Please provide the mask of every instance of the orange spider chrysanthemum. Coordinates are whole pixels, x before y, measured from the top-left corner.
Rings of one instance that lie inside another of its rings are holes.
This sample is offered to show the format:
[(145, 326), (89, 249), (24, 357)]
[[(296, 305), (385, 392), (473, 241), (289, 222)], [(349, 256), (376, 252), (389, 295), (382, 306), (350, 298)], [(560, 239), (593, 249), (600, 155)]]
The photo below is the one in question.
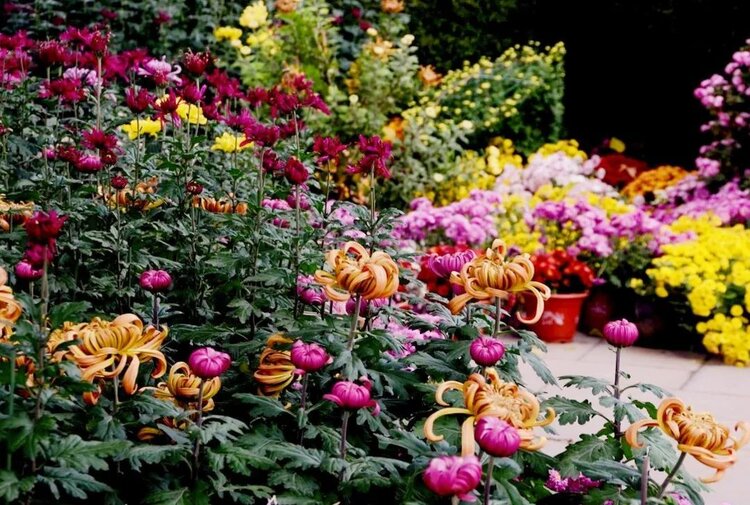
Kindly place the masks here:
[(134, 189), (129, 186), (119, 190), (113, 190), (99, 185), (98, 195), (106, 201), (107, 205), (111, 208), (115, 208), (119, 206), (122, 210), (129, 208), (145, 211), (151, 210), (160, 206), (164, 203), (164, 199), (154, 197), (158, 188), (158, 178), (154, 177), (137, 183)]
[(32, 202), (20, 203), (11, 202), (6, 200), (4, 195), (0, 193), (0, 231), (9, 232), (12, 224), (21, 225), (32, 216), (34, 205)]
[(15, 298), (12, 290), (7, 284), (8, 276), (6, 271), (0, 267), (0, 335), (4, 335), (10, 331), (10, 326), (18, 320), (22, 312), (22, 308), (20, 304)]
[(192, 206), (212, 213), (235, 214), (244, 215), (247, 213), (248, 207), (247, 203), (243, 202), (236, 202), (230, 194), (230, 197), (217, 199), (208, 197), (198, 196), (194, 196)]
[(291, 344), (292, 340), (286, 338), (278, 334), (269, 337), (265, 348), (261, 353), (259, 366), (254, 375), (255, 380), (259, 383), (258, 394), (265, 396), (269, 396), (278, 397), (284, 389), (294, 381), (296, 368), (291, 360), (291, 352), (276, 349), (276, 345), (281, 344)]
[[(110, 322), (96, 317), (89, 323), (74, 324), (68, 323), (57, 333), (53, 333), (51, 338), (56, 344), (49, 351), (59, 358), (63, 356), (75, 362), (81, 370), (82, 379), (92, 382), (103, 379), (112, 379), (122, 377), (123, 390), (132, 396), (138, 388), (136, 382), (140, 364), (154, 360), (155, 366), (151, 374), (152, 378), (160, 378), (166, 371), (166, 360), (160, 348), (169, 331), (163, 325), (160, 331), (152, 326), (144, 327), (143, 323), (135, 314), (122, 314)], [(60, 343), (78, 339), (79, 344), (71, 345), (66, 352), (61, 353), (56, 350)], [(86, 395), (86, 400), (90, 403), (96, 403), (98, 395)]]
[(346, 302), (353, 295), (357, 295), (366, 300), (389, 297), (397, 292), (399, 285), (399, 267), (387, 253), (380, 251), (376, 251), (371, 255), (358, 243), (351, 241), (346, 243), (342, 249), (336, 249), (326, 252), (326, 263), (333, 269), (332, 273), (320, 270), (315, 273), (315, 280), (323, 285), (323, 290), (327, 298), (332, 301)]
[[(436, 442), (443, 440), (443, 436), (434, 433), (434, 424), (437, 419), (446, 415), (459, 414), (469, 415), (462, 425), (462, 456), (473, 455), (475, 447), (474, 426), (481, 417), (495, 417), (504, 420), (519, 430), (521, 437), (521, 448), (532, 451), (541, 448), (547, 440), (543, 437), (536, 439), (530, 428), (549, 425), (556, 417), (553, 409), (547, 409), (545, 417), (539, 421), (540, 405), (535, 397), (515, 384), (504, 382), (494, 368), (486, 368), (486, 377), (477, 373), (473, 374), (463, 383), (456, 381), (446, 381), (439, 385), (436, 394), (436, 403), (445, 407), (429, 416), (424, 425), (424, 434), (429, 441)], [(464, 397), (464, 407), (450, 407), (443, 397), (448, 390), (461, 390)]]
[(750, 441), (750, 425), (746, 422), (738, 422), (735, 429), (739, 434), (738, 438), (733, 438), (728, 427), (718, 423), (709, 412), (695, 412), (678, 398), (664, 398), (658, 409), (656, 419), (645, 419), (632, 424), (625, 433), (626, 442), (634, 448), (639, 448), (644, 445), (637, 441), (639, 430), (646, 427), (658, 427), (666, 434), (678, 442), (678, 450), (692, 456), (701, 463), (716, 470), (716, 474), (700, 480), (706, 483), (712, 483), (720, 480), (725, 471), (737, 461), (737, 451)]
[(512, 293), (530, 292), (537, 300), (536, 313), (529, 319), (519, 317), (519, 321), (526, 324), (532, 324), (538, 321), (543, 311), (544, 303), (551, 295), (551, 291), (546, 285), (533, 280), (535, 270), (528, 254), (521, 254), (506, 260), (506, 246), (502, 240), (496, 239), (490, 248), (486, 250), (485, 254), (478, 256), (463, 266), (460, 272), (453, 272), (449, 281), (464, 288), (465, 293), (452, 298), (448, 305), (453, 314), (459, 313), (468, 302), (475, 300), (485, 302), (498, 298), (505, 299)]

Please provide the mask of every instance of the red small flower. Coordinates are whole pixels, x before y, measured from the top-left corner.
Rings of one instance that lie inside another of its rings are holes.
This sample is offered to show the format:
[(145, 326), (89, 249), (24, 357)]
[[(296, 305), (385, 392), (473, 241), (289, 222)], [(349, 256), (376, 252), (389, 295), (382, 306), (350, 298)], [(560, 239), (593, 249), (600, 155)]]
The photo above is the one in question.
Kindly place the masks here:
[(183, 60), (187, 71), (196, 76), (200, 76), (204, 74), (213, 61), (213, 58), (209, 51), (194, 53), (190, 49), (185, 54)]
[(360, 134), (359, 139), (359, 149), (363, 156), (356, 165), (348, 167), (347, 171), (350, 173), (368, 174), (374, 170), (375, 174), (387, 179), (391, 177), (391, 173), (387, 166), (392, 154), (392, 146), (390, 142), (384, 141), (378, 136), (366, 137)]
[(137, 114), (145, 111), (149, 106), (153, 104), (154, 100), (153, 96), (144, 88), (137, 89), (133, 87), (130, 87), (125, 90), (126, 105), (132, 112)]
[(172, 20), (172, 16), (168, 12), (163, 10), (158, 10), (154, 19), (154, 23), (158, 26), (163, 25), (168, 23)]
[(196, 181), (194, 180), (190, 180), (186, 185), (186, 192), (192, 195), (199, 195), (203, 192), (204, 188), (203, 186)]
[(111, 178), (110, 185), (116, 190), (121, 190), (126, 188), (128, 184), (127, 178), (121, 175), (118, 175)]
[(333, 162), (334, 164), (338, 164), (340, 154), (347, 148), (346, 144), (341, 143), (338, 137), (324, 137), (316, 136), (314, 140), (313, 150), (318, 156), (316, 161), (320, 165), (324, 165)]
[(117, 137), (114, 135), (105, 133), (102, 129), (93, 128), (89, 130), (82, 132), (82, 137), (81, 145), (85, 148), (98, 151), (103, 150), (114, 150), (117, 146)]
[(300, 185), (307, 181), (309, 174), (306, 167), (295, 157), (290, 157), (287, 161), (285, 167), (285, 176), (289, 182), (295, 185)]
[(48, 212), (37, 211), (24, 223), (24, 227), (28, 236), (29, 240), (40, 243), (45, 243), (58, 237), (68, 216), (60, 215), (54, 209)]

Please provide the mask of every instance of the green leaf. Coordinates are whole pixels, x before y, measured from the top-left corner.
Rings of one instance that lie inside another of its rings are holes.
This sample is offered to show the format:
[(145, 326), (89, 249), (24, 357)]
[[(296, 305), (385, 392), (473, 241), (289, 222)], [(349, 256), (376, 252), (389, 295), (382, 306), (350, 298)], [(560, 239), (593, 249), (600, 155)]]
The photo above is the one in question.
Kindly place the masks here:
[(313, 449), (308, 449), (298, 445), (289, 443), (279, 443), (269, 447), (269, 454), (282, 459), (288, 460), (286, 466), (290, 468), (306, 469), (320, 466), (325, 456), (323, 452)]
[(70, 468), (50, 467), (44, 466), (40, 476), (42, 480), (48, 480), (53, 481), (58, 484), (72, 497), (80, 499), (88, 499), (88, 493), (99, 493), (113, 491), (109, 486), (96, 480), (92, 476)]
[(51, 328), (57, 328), (62, 326), (65, 321), (79, 321), (83, 319), (86, 312), (91, 309), (91, 303), (84, 301), (80, 301), (78, 302), (65, 302), (56, 304), (49, 310), (49, 317)]
[(605, 391), (610, 391), (611, 384), (604, 380), (586, 376), (575, 376), (567, 375), (559, 377), (561, 381), (565, 381), (562, 387), (574, 387), (580, 389), (591, 389), (592, 395), (598, 395)]
[(186, 459), (190, 453), (190, 448), (178, 446), (157, 446), (144, 444), (132, 447), (127, 453), (127, 458), (131, 465), (135, 471), (140, 471), (143, 464), (153, 464), (160, 463), (168, 459)]
[(146, 505), (190, 505), (187, 499), (188, 491), (186, 487), (181, 489), (172, 491), (158, 491), (147, 496), (143, 503)]
[(559, 469), (563, 475), (577, 475), (579, 463), (602, 460), (620, 460), (622, 455), (622, 451), (617, 440), (610, 438), (601, 438), (591, 435), (583, 434), (578, 442), (569, 445), (561, 457)]
[(286, 410), (279, 400), (274, 398), (261, 396), (248, 393), (242, 393), (233, 395), (233, 398), (243, 403), (247, 403), (252, 405), (251, 415), (254, 417), (263, 417), (272, 418), (285, 415), (293, 417), (293, 415), (290, 411)]
[(105, 470), (109, 467), (105, 458), (116, 455), (126, 450), (130, 444), (126, 440), (106, 441), (83, 441), (78, 435), (70, 435), (65, 438), (57, 440), (49, 445), (45, 450), (46, 455), (50, 461), (54, 462), (60, 466), (74, 469), (83, 472), (87, 472), (91, 469), (98, 470)]
[(544, 383), (551, 385), (557, 385), (557, 380), (539, 356), (538, 356), (532, 352), (522, 352), (521, 357), (523, 361), (530, 365), (534, 371)]
[(315, 478), (296, 472), (285, 470), (280, 470), (270, 474), (268, 478), (268, 484), (272, 486), (280, 486), (284, 489), (294, 492), (306, 497), (313, 497), (318, 489), (319, 485)]
[(563, 425), (576, 423), (580, 424), (584, 424), (597, 415), (597, 411), (593, 407), (589, 400), (579, 401), (559, 396), (555, 396), (544, 401), (543, 406), (553, 408), (557, 414), (559, 423)]
[(0, 471), (0, 498), (4, 499), (7, 503), (13, 503), (23, 493), (29, 492), (33, 488), (35, 479), (33, 477), (29, 477), (19, 480), (17, 476), (12, 472), (3, 470), (4, 471)]

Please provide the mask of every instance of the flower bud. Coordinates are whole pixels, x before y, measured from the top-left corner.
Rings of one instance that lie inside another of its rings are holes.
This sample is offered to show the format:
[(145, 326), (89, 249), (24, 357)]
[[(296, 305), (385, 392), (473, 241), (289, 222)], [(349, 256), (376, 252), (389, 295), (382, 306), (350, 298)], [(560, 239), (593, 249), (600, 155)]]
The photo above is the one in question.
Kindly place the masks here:
[(190, 368), (195, 375), (203, 379), (212, 379), (219, 376), (227, 370), (231, 364), (231, 357), (226, 353), (220, 352), (209, 347), (206, 347), (195, 350), (190, 356), (188, 362)]
[(633, 345), (639, 336), (639, 331), (635, 324), (632, 323), (625, 319), (614, 321), (612, 321), (606, 324), (603, 330), (603, 334), (608, 343), (616, 347), (628, 347)]
[(476, 456), (471, 455), (466, 457), (452, 456), (443, 456), (432, 459), (423, 474), (423, 480), (425, 484), (431, 491), (440, 496), (455, 496), (463, 501), (472, 502), (476, 500), (472, 493), (480, 483), (482, 476), (482, 468), (481, 464)]
[(483, 336), (473, 340), (470, 346), (470, 353), (471, 357), (478, 365), (487, 367), (494, 366), (497, 362), (501, 360), (505, 352), (505, 347), (499, 339), (491, 337)]
[(301, 374), (318, 371), (322, 368), (329, 362), (330, 358), (325, 349), (319, 345), (314, 343), (307, 344), (298, 339), (291, 348), (290, 355), (292, 363), (297, 369), (296, 373)]
[(41, 278), (43, 274), (43, 268), (35, 268), (30, 262), (26, 260), (21, 260), (15, 267), (15, 273), (18, 278), (24, 280), (31, 281), (36, 280)]
[(323, 396), (324, 399), (331, 401), (340, 407), (347, 410), (357, 410), (363, 408), (373, 408), (373, 414), (378, 415), (380, 411), (380, 407), (378, 403), (372, 400), (370, 392), (371, 388), (371, 382), (366, 378), (361, 378), (360, 381), (363, 385), (359, 385), (353, 382), (347, 381), (342, 381), (335, 383), (330, 393)]
[(116, 190), (121, 190), (126, 188), (128, 184), (128, 181), (126, 177), (119, 175), (112, 177), (110, 182), (111, 186)]
[(287, 160), (285, 167), (285, 176), (289, 182), (295, 185), (300, 185), (307, 181), (309, 174), (306, 168), (298, 159), (292, 157)]
[(516, 452), (520, 446), (521, 442), (521, 438), (517, 429), (502, 419), (490, 416), (480, 418), (475, 427), (474, 436), (477, 443), (481, 449), (492, 456), (501, 457), (506, 457), (510, 456)]
[(154, 293), (159, 293), (165, 291), (171, 287), (172, 283), (172, 279), (169, 273), (163, 270), (147, 270), (142, 273), (139, 279), (139, 285), (145, 290)]

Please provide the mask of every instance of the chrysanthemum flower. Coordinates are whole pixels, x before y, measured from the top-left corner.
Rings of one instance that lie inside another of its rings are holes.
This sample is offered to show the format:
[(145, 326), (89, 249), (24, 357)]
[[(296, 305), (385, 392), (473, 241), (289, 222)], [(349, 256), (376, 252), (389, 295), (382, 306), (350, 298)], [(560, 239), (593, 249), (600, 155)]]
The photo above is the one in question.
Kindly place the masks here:
[(386, 252), (376, 251), (371, 255), (358, 243), (351, 241), (346, 243), (342, 249), (334, 249), (326, 253), (326, 262), (333, 270), (332, 274), (319, 269), (315, 274), (316, 281), (323, 285), (324, 292), (329, 300), (345, 302), (353, 295), (358, 295), (367, 300), (390, 297), (398, 291), (399, 281), (399, 267)]
[(639, 430), (646, 427), (657, 427), (678, 443), (677, 449), (683, 453), (691, 455), (701, 463), (716, 470), (716, 474), (700, 480), (706, 483), (712, 483), (721, 479), (725, 471), (737, 462), (738, 452), (750, 439), (750, 423), (738, 422), (734, 429), (740, 433), (736, 438), (731, 437), (729, 428), (717, 422), (709, 412), (695, 412), (678, 398), (671, 397), (663, 400), (658, 409), (656, 419), (643, 419), (631, 425), (624, 434), (628, 444), (635, 448), (643, 447), (642, 443), (638, 442), (637, 437)]
[(292, 363), (290, 351), (284, 351), (276, 349), (276, 346), (280, 344), (291, 344), (292, 340), (286, 338), (281, 335), (277, 334), (269, 337), (265, 348), (261, 353), (259, 366), (254, 375), (255, 380), (259, 383), (258, 394), (265, 396), (269, 396), (278, 397), (284, 389), (290, 385), (295, 379), (295, 370), (298, 368)]
[(474, 300), (481, 301), (490, 301), (496, 298), (507, 299), (511, 293), (520, 293), (529, 292), (537, 299), (536, 312), (530, 319), (518, 318), (521, 322), (531, 324), (539, 320), (543, 311), (544, 303), (551, 295), (551, 291), (546, 285), (532, 280), (534, 276), (534, 267), (528, 255), (523, 253), (506, 260), (506, 248), (504, 242), (498, 239), (494, 241), (491, 248), (487, 249), (486, 253), (465, 264), (459, 273), (454, 272), (451, 276), (451, 283), (462, 287), (466, 292), (455, 297), (450, 301), (448, 306), (453, 314), (459, 313), (467, 303)]
[[(466, 382), (448, 381), (439, 384), (436, 393), (436, 403), (445, 407), (429, 416), (424, 425), (425, 438), (433, 442), (441, 441), (444, 437), (434, 433), (434, 422), (445, 415), (460, 414), (470, 415), (462, 425), (462, 456), (473, 455), (475, 447), (474, 426), (481, 417), (496, 417), (505, 421), (519, 430), (522, 449), (533, 451), (542, 447), (546, 441), (544, 437), (536, 439), (531, 431), (532, 427), (549, 425), (555, 419), (555, 411), (549, 407), (544, 418), (539, 420), (540, 408), (539, 401), (530, 393), (516, 385), (502, 381), (494, 367), (485, 370), (486, 377), (476, 373), (471, 375)], [(461, 390), (464, 397), (464, 408), (450, 407), (443, 397), (448, 390)]]

